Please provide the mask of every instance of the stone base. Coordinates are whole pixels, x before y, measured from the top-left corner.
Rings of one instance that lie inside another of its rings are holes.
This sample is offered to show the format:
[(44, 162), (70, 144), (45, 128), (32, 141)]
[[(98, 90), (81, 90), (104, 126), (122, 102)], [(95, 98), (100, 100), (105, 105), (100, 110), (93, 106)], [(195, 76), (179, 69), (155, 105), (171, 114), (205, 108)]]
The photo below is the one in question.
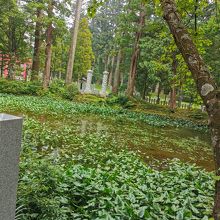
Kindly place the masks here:
[(16, 197), (18, 180), (18, 175), (19, 169), (18, 169), (21, 144), (22, 124), (22, 118), (10, 115), (4, 114), (0, 114), (0, 220), (15, 220), (16, 201)]

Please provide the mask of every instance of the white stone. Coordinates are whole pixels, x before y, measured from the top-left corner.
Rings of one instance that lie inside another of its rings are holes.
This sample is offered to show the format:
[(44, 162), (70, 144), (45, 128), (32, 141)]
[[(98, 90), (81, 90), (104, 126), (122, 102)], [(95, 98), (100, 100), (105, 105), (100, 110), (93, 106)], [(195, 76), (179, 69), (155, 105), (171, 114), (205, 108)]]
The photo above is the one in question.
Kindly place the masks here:
[(197, 65), (198, 63), (198, 61), (194, 58), (195, 57), (189, 56), (188, 60), (191, 65)]
[(211, 84), (209, 84), (207, 83), (203, 85), (201, 89), (201, 94), (202, 96), (206, 96), (215, 89), (214, 88)]
[(102, 87), (100, 94), (101, 96), (105, 97), (106, 95), (107, 86), (108, 82), (108, 76), (109, 72), (105, 71), (103, 74)]
[(88, 70), (87, 77), (86, 86), (84, 92), (84, 93), (89, 94), (93, 93), (92, 92), (91, 84), (92, 82), (93, 71), (92, 70)]
[(181, 39), (184, 40), (190, 40), (190, 37), (186, 34), (185, 34), (181, 36)]

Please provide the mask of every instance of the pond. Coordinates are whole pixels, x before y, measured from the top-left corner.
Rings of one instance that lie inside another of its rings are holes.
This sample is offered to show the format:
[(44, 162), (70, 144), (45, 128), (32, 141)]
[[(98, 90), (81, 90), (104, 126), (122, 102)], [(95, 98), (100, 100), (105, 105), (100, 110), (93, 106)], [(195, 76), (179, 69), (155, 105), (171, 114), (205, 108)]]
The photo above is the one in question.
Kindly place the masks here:
[[(113, 143), (119, 149), (126, 149), (131, 150), (139, 154), (144, 161), (148, 163), (154, 159), (163, 160), (167, 159), (178, 158), (183, 161), (186, 162), (194, 163), (209, 171), (214, 170), (214, 165), (213, 154), (209, 134), (204, 132), (183, 128), (168, 127), (164, 128), (149, 126), (142, 122), (133, 122), (125, 120), (118, 120), (108, 117), (104, 119), (94, 115), (85, 114), (87, 115), (80, 115), (69, 117), (60, 117), (56, 118), (49, 116), (37, 116), (29, 115), (28, 118), (34, 118), (44, 126), (49, 126), (58, 138), (58, 148), (53, 149), (53, 153), (57, 155), (65, 149), (65, 153), (73, 154), (75, 152), (79, 149), (80, 143), (83, 139), (89, 135), (95, 135), (99, 140), (99, 136), (104, 136), (109, 145)], [(62, 144), (66, 141), (60, 136), (67, 136), (64, 138), (69, 139), (66, 144)]]

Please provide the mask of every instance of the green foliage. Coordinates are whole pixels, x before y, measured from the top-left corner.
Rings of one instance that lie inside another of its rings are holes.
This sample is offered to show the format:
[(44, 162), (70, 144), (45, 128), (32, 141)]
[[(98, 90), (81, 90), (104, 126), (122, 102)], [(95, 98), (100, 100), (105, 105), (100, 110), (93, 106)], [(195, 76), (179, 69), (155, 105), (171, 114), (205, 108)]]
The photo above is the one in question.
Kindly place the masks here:
[(126, 109), (133, 107), (134, 105), (129, 99), (128, 97), (123, 95), (118, 95), (120, 96), (111, 96), (107, 98), (106, 103), (110, 105), (118, 105)]
[(2, 93), (6, 93), (20, 95), (37, 95), (38, 93), (42, 88), (41, 83), (39, 82), (27, 82), (19, 81), (7, 80), (1, 79), (0, 82), (0, 92)]
[(197, 110), (195, 111), (194, 111), (190, 114), (189, 115), (190, 118), (199, 119), (206, 119), (207, 116), (206, 113), (202, 112), (198, 110)]
[(166, 170), (158, 171), (143, 164), (134, 154), (124, 152), (110, 155), (106, 158), (106, 163), (97, 165), (97, 167), (91, 168), (79, 164), (71, 165), (65, 165), (55, 164), (48, 160), (31, 157), (21, 164), (21, 174), (18, 195), (20, 203), (24, 205), (26, 209), (23, 219), (43, 219), (47, 220), (52, 219), (203, 219), (207, 219), (211, 212), (213, 189), (213, 180), (211, 175), (192, 166), (183, 164), (178, 161), (172, 161), (168, 162)]
[[(136, 154), (122, 150), (118, 151), (113, 142), (107, 145), (106, 136), (93, 134), (84, 136), (80, 139), (71, 134), (71, 129), (62, 130), (60, 135), (53, 129), (49, 132), (48, 127), (30, 119), (25, 121), (24, 132), (23, 148), (20, 166), (20, 175), (18, 191), (18, 206), (23, 205), (22, 216), (21, 220), (34, 219), (44, 219), (46, 220), (55, 219), (123, 219), (208, 219), (211, 213), (211, 209), (213, 202), (214, 187), (213, 174), (208, 173), (192, 165), (182, 163), (178, 160), (166, 161), (165, 166), (159, 170), (157, 169), (158, 163), (154, 163), (154, 168), (146, 165), (140, 160)], [(78, 153), (64, 155), (58, 158), (53, 155), (39, 151), (39, 144), (45, 147), (50, 143), (53, 150), (65, 141), (67, 145), (74, 142), (82, 145)]]
[(50, 85), (48, 90), (43, 90), (42, 85), (40, 82), (35, 81), (31, 82), (27, 82), (10, 80), (0, 80), (0, 91), (1, 93), (5, 93), (19, 95), (26, 95), (43, 96), (47, 96), (51, 97), (60, 98), (71, 100), (73, 100), (74, 96), (78, 94), (78, 89), (77, 85), (73, 83), (70, 85), (65, 85), (64, 81), (60, 80), (54, 80)]
[(69, 100), (73, 100), (75, 95), (76, 96), (79, 93), (77, 85), (75, 83), (69, 84), (71, 85), (66, 85), (64, 81), (62, 80), (54, 80), (50, 85), (48, 90), (44, 91), (47, 93), (45, 95), (50, 97), (61, 98)]
[(74, 76), (75, 80), (80, 79), (87, 74), (87, 71), (91, 69), (93, 61), (94, 61), (94, 55), (92, 49), (92, 35), (90, 31), (88, 26), (88, 22), (87, 18), (82, 18), (80, 22), (79, 30), (77, 39), (76, 52), (74, 66)]
[(161, 127), (180, 127), (191, 128), (197, 130), (208, 131), (208, 127), (206, 125), (196, 124), (191, 121), (182, 119), (176, 119), (164, 116), (160, 116), (155, 114), (148, 114), (133, 112), (126, 109), (114, 109), (108, 106), (102, 106), (95, 104), (80, 103), (64, 101), (58, 101), (47, 97), (39, 99), (38, 97), (20, 97), (5, 95), (0, 95), (0, 109), (6, 107), (12, 111), (14, 110), (16, 111), (18, 110), (22, 112), (33, 112), (37, 115), (45, 114), (60, 115), (66, 115), (66, 117), (72, 117), (73, 114), (82, 114), (89, 113), (97, 115), (101, 117), (113, 116), (119, 120), (127, 120), (136, 122), (140, 121), (152, 126)]
[(96, 104), (103, 104), (105, 103), (105, 99), (99, 96), (88, 94), (81, 94), (77, 96), (76, 99), (77, 102), (85, 103)]
[(73, 100), (74, 98), (79, 92), (78, 86), (74, 83), (70, 84), (65, 86), (64, 94), (63, 92), (62, 96), (64, 99)]
[[(95, 55), (94, 72), (94, 76), (97, 80), (101, 80), (103, 72), (106, 70), (110, 71), (110, 64), (109, 62), (112, 57), (116, 55), (118, 48), (117, 36), (118, 20), (120, 13), (122, 12), (125, 1), (120, 1), (110, 0), (102, 3), (98, 6), (101, 6), (96, 14), (92, 20), (91, 25), (91, 29), (93, 36), (92, 44), (93, 46), (93, 50)], [(113, 71), (115, 65), (113, 65), (112, 70)], [(120, 37), (119, 35), (119, 39), (121, 39)]]
[[(108, 142), (108, 136), (93, 133), (77, 135), (72, 131), (77, 127), (75, 123), (81, 114), (90, 113), (97, 114), (101, 117), (113, 116), (118, 122), (124, 120), (134, 120), (135, 124), (143, 120), (160, 123), (156, 126), (164, 126), (165, 118), (145, 115), (146, 118), (141, 118), (144, 114), (131, 113), (125, 110), (114, 110), (104, 106), (75, 103), (64, 101), (57, 101), (50, 98), (26, 97), (18, 97), (10, 95), (0, 95), (0, 110), (24, 113), (29, 113), (32, 117), (39, 118), (42, 122), (26, 117), (24, 123), (22, 152), (21, 157), (17, 207), (22, 206), (20, 220), (43, 220), (98, 219), (165, 219), (206, 219), (210, 217), (213, 204), (214, 184), (214, 175), (189, 164), (184, 164), (177, 160), (167, 160), (161, 168), (161, 163), (156, 162), (149, 166), (143, 163), (136, 154), (119, 149), (116, 141)], [(199, 140), (182, 141), (182, 147), (191, 147), (193, 141), (199, 142)], [(176, 126), (169, 121), (169, 125)], [(60, 153), (55, 153), (58, 148)], [(48, 122), (50, 117), (52, 124)], [(73, 116), (76, 120), (72, 120)]]
[(28, 45), (28, 44), (25, 40), (25, 35), (30, 31), (30, 27), (28, 25), (25, 21), (25, 14), (21, 12), (20, 8), (18, 7), (17, 2), (13, 0), (9, 0), (6, 2), (2, 0), (0, 2), (1, 7), (0, 10), (0, 24), (1, 22), (0, 31), (1, 36), (0, 41), (0, 51), (4, 53), (9, 55), (12, 59), (10, 62), (11, 65), (16, 64), (16, 59), (15, 57), (19, 56), (20, 59), (24, 59), (31, 54), (26, 49)]

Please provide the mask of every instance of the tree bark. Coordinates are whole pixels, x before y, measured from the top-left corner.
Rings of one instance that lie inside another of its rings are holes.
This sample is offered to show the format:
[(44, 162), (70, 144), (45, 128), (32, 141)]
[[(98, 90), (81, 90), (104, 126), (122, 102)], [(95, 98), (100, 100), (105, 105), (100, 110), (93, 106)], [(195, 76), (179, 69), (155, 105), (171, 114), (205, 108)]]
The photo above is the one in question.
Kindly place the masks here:
[(74, 26), (72, 32), (72, 36), (71, 43), (69, 51), (69, 54), (67, 67), (66, 80), (66, 84), (70, 84), (72, 83), (73, 71), (74, 62), (75, 58), (75, 54), (77, 41), (78, 31), (79, 29), (80, 17), (82, 5), (83, 0), (77, 0), (77, 2), (75, 14)]
[(147, 85), (147, 80), (148, 76), (149, 75), (145, 74), (143, 82), (144, 84), (142, 95), (142, 99), (145, 100), (146, 99)]
[(140, 17), (138, 27), (139, 25), (139, 29), (136, 33), (135, 41), (134, 46), (133, 52), (131, 60), (130, 70), (129, 74), (127, 90), (126, 92), (128, 96), (133, 96), (134, 91), (135, 83), (137, 72), (137, 64), (140, 51), (139, 44), (140, 39), (143, 31), (143, 28), (145, 24), (145, 18), (146, 14), (145, 11), (142, 6), (141, 12), (140, 13)]
[(170, 94), (170, 99), (169, 106), (171, 110), (172, 111), (174, 112), (176, 108), (176, 82), (175, 78), (177, 74), (177, 70), (178, 62), (176, 58), (176, 54), (177, 55), (175, 51), (174, 51), (172, 55), (172, 70), (174, 79), (172, 81), (172, 86)]
[(112, 91), (113, 94), (117, 94), (118, 93), (118, 89), (120, 84), (120, 67), (121, 57), (122, 55), (121, 48), (118, 53), (117, 60), (117, 61), (114, 77), (114, 81)]
[(110, 55), (108, 55), (106, 60), (105, 63), (105, 71), (109, 71), (110, 59)]
[(174, 112), (176, 108), (176, 90), (175, 86), (172, 86), (170, 93), (169, 107), (172, 112)]
[(34, 48), (33, 61), (32, 68), (31, 81), (37, 80), (38, 78), (39, 71), (40, 67), (40, 54), (41, 38), (41, 34), (42, 24), (40, 20), (42, 16), (42, 11), (41, 9), (37, 9), (37, 18), (35, 30), (35, 37)]
[[(198, 93), (199, 93), (207, 110), (209, 117), (209, 124), (211, 131), (212, 144), (214, 149), (214, 154), (216, 169), (216, 174), (219, 179), (220, 175), (220, 90), (211, 75), (208, 68), (206, 66), (195, 45), (186, 28), (183, 24), (180, 17), (179, 13), (177, 11), (176, 6), (173, 0), (159, 0), (161, 1), (164, 14), (164, 18), (168, 25), (176, 43), (188, 67), (191, 72), (195, 82), (197, 86)], [(213, 211), (213, 216), (215, 220), (220, 220), (220, 180), (217, 180), (215, 186), (215, 203)]]
[(111, 68), (108, 81), (108, 85), (111, 86), (112, 86), (113, 75), (114, 67), (115, 57), (114, 56), (112, 57)]
[[(52, 21), (49, 22), (46, 32), (46, 45), (45, 54), (46, 58), (45, 63), (44, 77), (43, 84), (43, 88), (46, 89), (48, 88), (50, 80), (51, 68), (52, 50), (52, 42), (53, 30)], [(48, 6), (48, 18), (51, 19), (52, 19), (53, 13), (54, 2), (52, 1), (51, 0)]]
[(161, 83), (159, 83), (158, 88), (157, 95), (157, 99), (156, 103), (159, 104), (160, 104), (160, 95), (162, 90)]
[[(124, 82), (124, 72), (122, 71), (120, 71), (120, 86), (123, 86)], [(121, 57), (121, 60), (125, 59), (123, 58), (125, 57)]]

